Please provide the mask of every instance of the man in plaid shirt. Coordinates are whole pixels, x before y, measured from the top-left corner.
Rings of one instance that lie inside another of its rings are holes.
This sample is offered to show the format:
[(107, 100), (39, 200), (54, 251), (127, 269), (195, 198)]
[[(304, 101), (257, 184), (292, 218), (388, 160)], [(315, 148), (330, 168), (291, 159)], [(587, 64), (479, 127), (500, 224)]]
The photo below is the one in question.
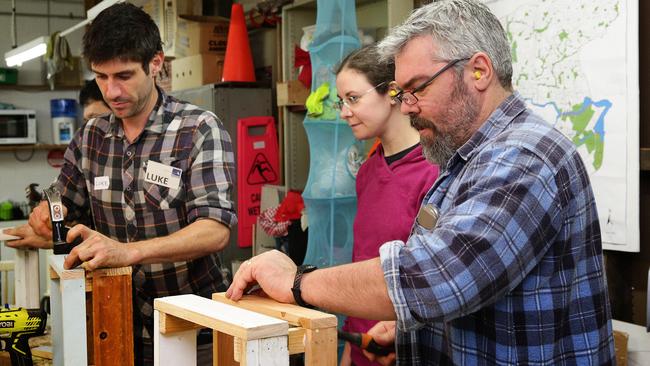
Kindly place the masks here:
[(594, 197), (585, 167), (573, 144), (557, 130), (527, 109), (521, 96), (511, 89), (512, 65), (508, 40), (499, 22), (487, 7), (473, 0), (442, 0), (416, 9), (404, 24), (392, 30), (379, 46), (384, 57), (395, 58), (397, 99), (420, 133), (425, 156), (445, 169), (426, 197), (407, 243), (396, 241), (385, 243), (374, 260), (325, 269), (297, 268), (277, 251), (262, 254), (241, 267), (226, 295), (238, 300), (249, 282), (256, 282), (272, 297), (280, 301), (310, 304), (335, 312), (373, 319), (396, 319), (396, 322), (381, 322), (368, 332), (381, 344), (395, 344), (396, 354), (376, 359), (383, 364), (424, 365), (452, 364), (457, 365), (607, 365), (615, 362), (610, 311), (603, 266), (600, 230)]
[[(65, 154), (65, 161), (55, 186), (61, 190), (68, 220), (83, 223), (75, 226), (68, 232), (68, 241), (80, 236), (83, 240), (65, 259), (65, 268), (71, 268), (81, 263), (87, 269), (128, 266), (133, 268), (135, 365), (153, 364), (153, 299), (162, 296), (193, 293), (206, 297), (227, 288), (216, 253), (227, 245), (231, 226), (237, 222), (231, 197), (234, 177), (234, 156), (230, 138), (223, 125), (214, 114), (166, 95), (155, 86), (155, 77), (162, 68), (164, 59), (158, 28), (149, 16), (134, 5), (123, 3), (109, 7), (97, 16), (84, 36), (84, 55), (89, 62), (105, 100), (110, 106), (112, 113), (93, 118), (76, 133)], [(37, 234), (51, 238), (47, 206), (44, 202), (30, 215), (30, 225)], [(210, 364), (211, 352), (210, 341), (199, 337), (199, 364)]]

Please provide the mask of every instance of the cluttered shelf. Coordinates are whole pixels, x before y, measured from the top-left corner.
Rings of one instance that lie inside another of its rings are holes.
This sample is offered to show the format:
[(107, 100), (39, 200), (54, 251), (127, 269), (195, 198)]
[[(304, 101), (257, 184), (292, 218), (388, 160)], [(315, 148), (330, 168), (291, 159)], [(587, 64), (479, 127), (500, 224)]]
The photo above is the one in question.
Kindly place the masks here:
[[(24, 91), (26, 92), (43, 91), (51, 91), (48, 85), (29, 85), (7, 84), (0, 84), (0, 90)], [(82, 87), (77, 85), (75, 86), (63, 86), (57, 85), (53, 90), (78, 90)]]
[(7, 151), (28, 150), (65, 150), (68, 145), (66, 144), (29, 144), (25, 145), (0, 145), (0, 151)]

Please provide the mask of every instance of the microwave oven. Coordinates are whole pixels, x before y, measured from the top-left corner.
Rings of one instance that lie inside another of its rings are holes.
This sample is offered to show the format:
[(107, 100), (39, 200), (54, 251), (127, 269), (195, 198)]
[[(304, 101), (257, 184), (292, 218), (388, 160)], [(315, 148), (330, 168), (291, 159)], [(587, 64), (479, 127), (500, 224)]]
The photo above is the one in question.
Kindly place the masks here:
[(34, 110), (23, 110), (15, 109), (13, 110), (0, 110), (0, 144), (4, 145), (17, 144), (34, 144), (37, 142), (36, 121), (36, 114)]

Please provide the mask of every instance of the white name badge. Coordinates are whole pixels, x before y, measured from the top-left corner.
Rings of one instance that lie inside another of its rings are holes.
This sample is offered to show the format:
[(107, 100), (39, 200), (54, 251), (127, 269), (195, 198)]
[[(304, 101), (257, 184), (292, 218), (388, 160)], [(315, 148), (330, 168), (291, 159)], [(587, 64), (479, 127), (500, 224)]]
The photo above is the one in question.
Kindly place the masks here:
[(173, 189), (178, 189), (180, 185), (180, 180), (182, 173), (181, 169), (166, 165), (151, 160), (147, 162), (145, 174), (145, 181), (151, 183)]
[(105, 190), (109, 188), (110, 180), (108, 176), (100, 176), (94, 178), (94, 190)]

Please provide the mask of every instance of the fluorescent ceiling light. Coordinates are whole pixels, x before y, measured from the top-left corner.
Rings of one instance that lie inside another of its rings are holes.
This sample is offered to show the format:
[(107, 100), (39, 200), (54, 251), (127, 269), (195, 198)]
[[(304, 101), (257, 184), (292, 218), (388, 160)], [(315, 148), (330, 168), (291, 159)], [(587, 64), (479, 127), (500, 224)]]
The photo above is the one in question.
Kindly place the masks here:
[(23, 63), (27, 61), (43, 55), (46, 53), (47, 47), (48, 37), (42, 36), (27, 43), (9, 51), (5, 53), (5, 59), (8, 67), (19, 66)]

